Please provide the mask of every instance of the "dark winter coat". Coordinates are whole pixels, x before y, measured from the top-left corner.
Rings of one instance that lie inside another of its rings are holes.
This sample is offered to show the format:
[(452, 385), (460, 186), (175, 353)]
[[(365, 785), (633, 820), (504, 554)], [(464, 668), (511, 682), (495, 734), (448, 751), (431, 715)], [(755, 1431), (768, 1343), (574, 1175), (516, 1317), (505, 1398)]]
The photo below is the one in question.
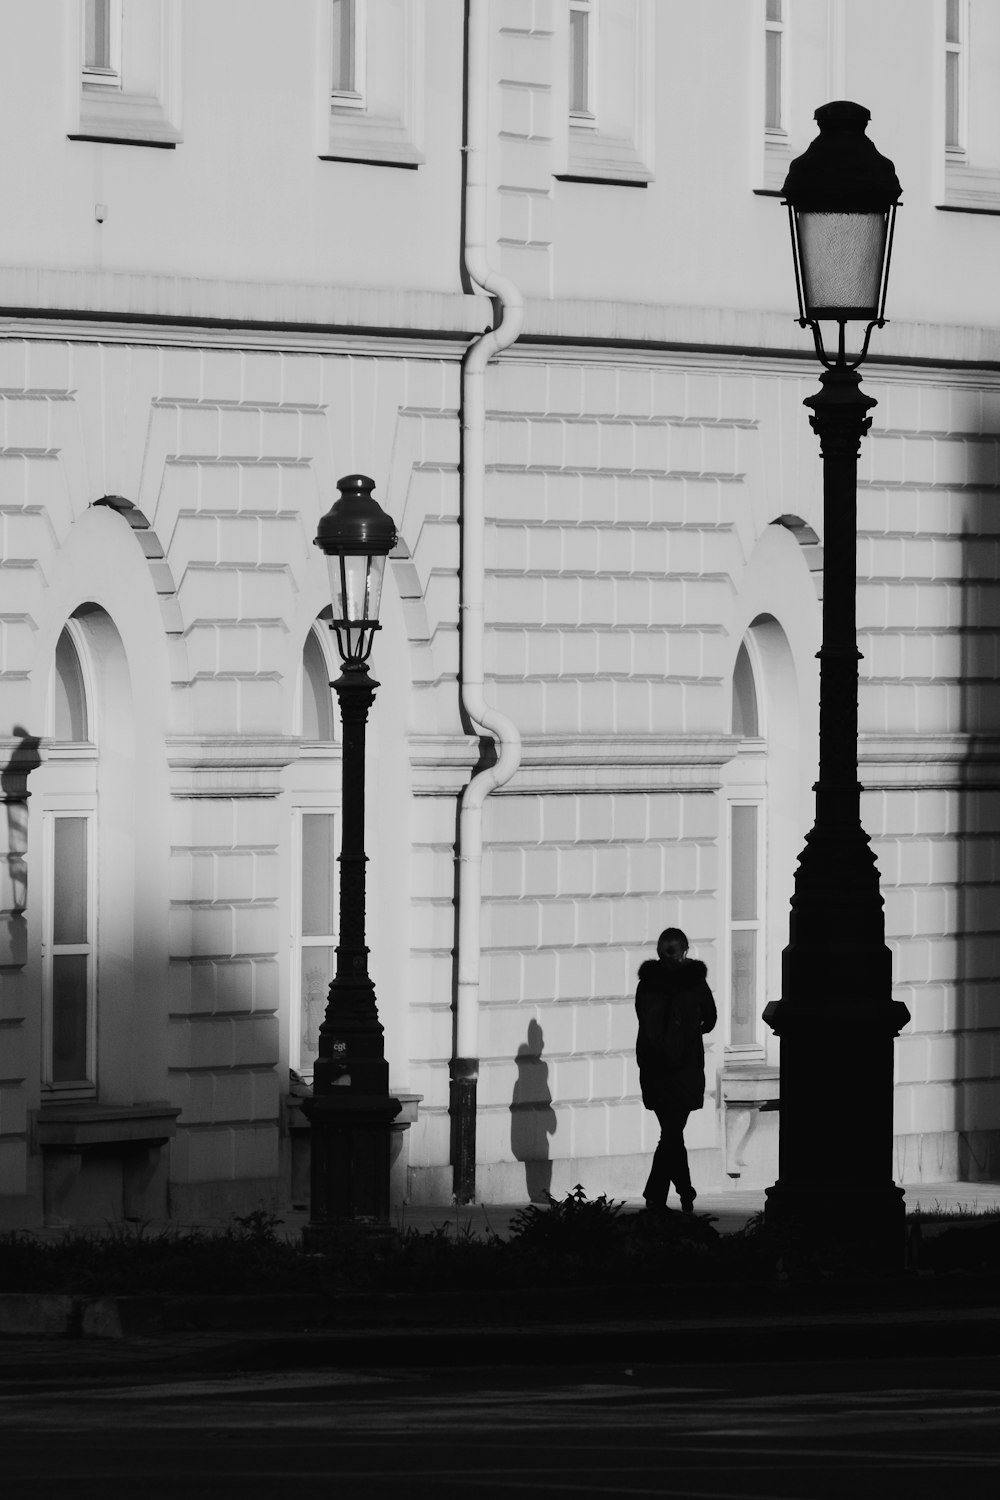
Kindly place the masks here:
[(673, 1106), (694, 1110), (704, 1103), (705, 1082), (703, 1034), (712, 1031), (717, 1019), (716, 1004), (706, 980), (706, 966), (698, 960), (686, 959), (674, 966), (655, 958), (641, 964), (635, 1003), (639, 1026), (636, 1050), (643, 1104), (649, 1110)]

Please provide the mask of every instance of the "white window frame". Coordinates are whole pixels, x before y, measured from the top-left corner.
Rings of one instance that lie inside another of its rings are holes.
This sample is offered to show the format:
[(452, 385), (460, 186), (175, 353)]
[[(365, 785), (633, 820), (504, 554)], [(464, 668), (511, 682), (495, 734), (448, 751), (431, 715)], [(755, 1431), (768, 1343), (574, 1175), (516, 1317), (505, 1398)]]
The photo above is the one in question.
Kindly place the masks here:
[[(351, 69), (352, 86), (348, 88), (339, 87), (337, 80), (332, 76), (332, 44), (331, 49), (331, 80), (330, 97), (334, 106), (358, 109), (365, 109), (366, 105), (365, 79), (367, 8), (366, 0), (336, 0), (336, 3), (349, 5), (351, 13), (352, 46)], [(331, 44), (333, 33), (333, 21), (331, 16)], [(332, 13), (335, 0), (329, 0)]]
[[(753, 191), (769, 195), (780, 193), (794, 153), (789, 127), (791, 112), (791, 78), (794, 64), (791, 18), (791, 0), (783, 0), (781, 22), (771, 21), (767, 13), (767, 0), (757, 0), (749, 40), (752, 52), (752, 126), (750, 137), (754, 154), (754, 173), (758, 184)], [(767, 116), (768, 84), (767, 36), (776, 33), (781, 35), (780, 127), (769, 126)]]
[[(769, 18), (765, 1), (765, 45), (764, 62), (765, 84), (764, 90), (765, 112), (765, 132), (767, 137), (783, 143), (787, 140), (788, 98), (787, 76), (788, 70), (787, 4), (790, 0), (778, 0), (780, 14), (777, 19)], [(777, 48), (779, 69), (778, 92), (778, 122), (774, 123), (767, 120), (767, 105), (770, 92), (768, 70), (769, 48), (767, 44), (770, 35), (778, 36)]]
[(68, 139), (173, 149), (183, 138), (181, 126), (181, 0), (111, 0), (112, 10), (117, 10), (118, 82), (110, 82), (111, 75), (85, 69), (85, 0), (79, 0), (73, 11), (79, 31), (77, 54), (82, 61), (77, 80), (76, 117)]
[[(1000, 215), (1000, 136), (991, 81), (1000, 60), (994, 0), (957, 0), (958, 36), (954, 42), (948, 40), (948, 0), (938, 0), (935, 10), (937, 68), (935, 83), (935, 107), (939, 149), (935, 169), (936, 207), (951, 211)], [(949, 96), (946, 64), (951, 56), (958, 57), (958, 142), (949, 143)]]
[[(42, 902), (42, 1085), (47, 1094), (69, 1099), (96, 1097), (97, 1015), (97, 935), (98, 920), (97, 841), (97, 819), (95, 798), (69, 798), (58, 807), (50, 806), (43, 813), (43, 855), (45, 874)], [(78, 1080), (56, 1081), (53, 1076), (53, 959), (59, 955), (84, 954), (87, 958), (86, 1077)], [(87, 937), (83, 943), (56, 944), (54, 938), (55, 909), (54, 904), (55, 871), (54, 866), (55, 826), (58, 820), (70, 818), (84, 819), (87, 829)]]
[(317, 58), (321, 60), (317, 95), (322, 104), (318, 130), (318, 155), (322, 160), (359, 162), (374, 166), (417, 168), (425, 161), (422, 145), (425, 12), (425, 0), (355, 0), (356, 90), (349, 93), (332, 88), (332, 42), (333, 6), (325, 1), (318, 8)]
[[(82, 47), (81, 54), (82, 79), (85, 87), (122, 89), (121, 65), (122, 11), (123, 0), (84, 0), (84, 23), (81, 34)], [(96, 67), (88, 64), (86, 56), (86, 10), (90, 4), (107, 6), (109, 43), (108, 67)]]
[[(968, 138), (968, 45), (969, 13), (968, 0), (945, 0), (945, 155), (952, 161), (964, 162), (967, 158)], [(957, 60), (955, 75), (957, 94), (957, 140), (948, 141), (949, 118), (950, 114), (948, 90), (948, 60), (953, 57)], [(949, 7), (953, 2), (957, 35), (953, 41), (948, 39), (947, 19)]]
[[(331, 634), (329, 624), (330, 612), (329, 607), (318, 623), (313, 625), (307, 635), (299, 665), (294, 714), (295, 731), (302, 738), (305, 746), (323, 752), (330, 746), (339, 745), (340, 737), (338, 733), (339, 723), (338, 707), (332, 685), (336, 673), (332, 670), (328, 652), (328, 641)], [(316, 642), (326, 671), (327, 691), (330, 697), (330, 722), (333, 733), (329, 739), (312, 740), (303, 738), (304, 725), (302, 711), (306, 674), (305, 651), (310, 636)]]
[[(726, 1020), (727, 1054), (731, 1059), (757, 1060), (763, 1053), (760, 1030), (760, 1013), (762, 1009), (762, 998), (766, 992), (766, 882), (767, 803), (764, 795), (750, 795), (742, 793), (729, 797), (727, 809), (726, 957), (730, 999)], [(755, 808), (756, 839), (755, 862), (755, 915), (751, 918), (734, 918), (732, 914), (733, 885), (732, 869), (734, 810), (741, 807)], [(756, 934), (754, 965), (754, 998), (752, 1003), (753, 1035), (749, 1040), (732, 1041), (732, 962), (733, 934), (738, 931), (752, 931)]]
[(595, 129), (597, 124), (598, 76), (598, 49), (596, 45), (596, 37), (598, 21), (597, 10), (594, 0), (569, 0), (570, 24), (570, 64), (572, 70), (573, 44), (573, 15), (585, 16), (587, 24), (587, 53), (585, 69), (587, 106), (583, 109), (575, 108), (572, 96), (572, 84), (570, 85), (569, 116), (571, 127)]
[(93, 719), (96, 701), (90, 653), (79, 622), (72, 617), (65, 622), (64, 631), (69, 637), (75, 650), (83, 684), (84, 711), (87, 722), (87, 739), (80, 741), (55, 741), (56, 695), (56, 681), (57, 673), (54, 660), (47, 688), (45, 715), (46, 738), (54, 742), (48, 753), (51, 758), (61, 760), (76, 758), (90, 759), (95, 755), (96, 729)]
[[(302, 984), (303, 954), (310, 948), (336, 948), (339, 938), (338, 932), (321, 935), (303, 933), (302, 889), (303, 885), (303, 825), (306, 817), (319, 815), (334, 818), (334, 839), (340, 838), (342, 830), (342, 816), (340, 803), (332, 807), (328, 801), (296, 805), (293, 810), (291, 849), (291, 865), (293, 876), (291, 911), (291, 991), (289, 1045), (289, 1066), (307, 1080), (312, 1078), (313, 1063), (302, 1063), (302, 1031), (305, 999)], [(334, 926), (339, 924), (339, 866), (335, 861), (332, 894)]]
[(590, 108), (584, 115), (570, 110), (571, 10), (582, 8), (579, 0), (570, 0), (561, 7), (559, 38), (564, 55), (562, 106), (566, 123), (565, 160), (554, 174), (558, 180), (644, 186), (654, 180), (655, 32), (657, 7), (652, 0), (586, 0), (589, 15), (588, 48), (590, 56)]

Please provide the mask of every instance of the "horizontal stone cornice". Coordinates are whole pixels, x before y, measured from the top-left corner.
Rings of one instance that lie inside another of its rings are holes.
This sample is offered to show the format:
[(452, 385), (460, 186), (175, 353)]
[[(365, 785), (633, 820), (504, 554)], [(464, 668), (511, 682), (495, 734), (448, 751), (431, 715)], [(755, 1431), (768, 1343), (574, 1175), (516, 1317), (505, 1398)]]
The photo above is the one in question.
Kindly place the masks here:
[(203, 323), (207, 325), (258, 325), (263, 328), (376, 330), (464, 338), (480, 332), (492, 321), (488, 299), (477, 295), (423, 289), (331, 286), (326, 284), (177, 276), (120, 271), (23, 266), (0, 266), (0, 305), (9, 317), (40, 315), (128, 322)]
[(193, 736), (168, 738), (167, 749), (171, 796), (185, 798), (277, 797), (282, 791), (281, 771), (299, 757), (301, 741), (295, 737), (270, 736)]
[(880, 734), (862, 734), (859, 738), (859, 777), (866, 790), (877, 791), (955, 788), (984, 789), (1000, 785), (1000, 735), (981, 735), (957, 733), (936, 735)]
[(412, 790), (415, 796), (457, 796), (469, 781), (479, 756), (479, 740), (473, 736), (445, 735), (411, 735), (409, 741), (409, 754)]
[[(484, 296), (426, 289), (341, 287), (310, 283), (254, 281), (31, 266), (0, 266), (0, 332), (8, 336), (169, 344), (335, 351), (338, 347), (459, 359), (467, 342), (491, 324), (491, 311)], [(815, 362), (811, 340), (797, 328), (790, 312), (616, 300), (527, 298), (523, 335), (502, 359), (533, 357), (557, 358), (559, 345), (588, 348), (588, 358), (600, 358), (603, 345), (610, 359), (669, 358), (672, 350), (684, 361), (746, 360), (748, 355), (785, 370), (789, 360)], [(870, 374), (896, 360), (933, 370), (938, 365), (1000, 370), (1000, 328), (891, 320), (880, 333), (866, 365)]]
[(704, 733), (684, 736), (623, 736), (619, 738), (575, 736), (548, 736), (524, 740), (521, 765), (515, 777), (494, 795), (514, 795), (535, 792), (551, 795), (598, 793), (649, 793), (677, 789), (687, 791), (714, 791), (719, 787), (721, 767), (733, 758), (740, 741), (729, 735)]

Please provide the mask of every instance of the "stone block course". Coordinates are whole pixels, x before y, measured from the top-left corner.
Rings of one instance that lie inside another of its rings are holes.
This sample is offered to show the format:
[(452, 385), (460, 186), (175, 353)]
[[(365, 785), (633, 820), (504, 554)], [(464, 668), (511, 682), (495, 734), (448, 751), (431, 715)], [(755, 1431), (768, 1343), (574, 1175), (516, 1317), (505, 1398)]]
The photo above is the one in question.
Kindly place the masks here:
[(566, 1154), (578, 1158), (605, 1158), (612, 1150), (609, 1111), (604, 1103), (594, 1103), (573, 1111), (570, 1124), (570, 1146)]
[(251, 1124), (241, 1126), (233, 1131), (233, 1146), (235, 1173), (238, 1179), (265, 1180), (276, 1178), (278, 1170), (278, 1150), (279, 1146), (277, 1122), (256, 1121)]
[(547, 1002), (561, 998), (557, 979), (559, 954), (553, 947), (523, 954), (520, 987), (515, 991), (508, 992), (508, 997), (517, 998), (526, 1004)]

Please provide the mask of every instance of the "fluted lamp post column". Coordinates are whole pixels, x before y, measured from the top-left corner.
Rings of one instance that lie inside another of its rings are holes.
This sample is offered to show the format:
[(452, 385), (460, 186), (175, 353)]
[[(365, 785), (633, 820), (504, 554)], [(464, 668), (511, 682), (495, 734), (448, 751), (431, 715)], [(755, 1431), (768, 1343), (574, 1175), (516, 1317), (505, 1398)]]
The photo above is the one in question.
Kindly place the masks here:
[[(824, 509), (824, 587), (820, 660), (819, 778), (815, 786), (815, 821), (796, 869), (788, 945), (783, 954), (781, 999), (766, 1006), (763, 1018), (781, 1039), (778, 1181), (766, 1193), (765, 1223), (778, 1231), (789, 1264), (802, 1269), (903, 1269), (905, 1242), (904, 1196), (892, 1177), (893, 1040), (910, 1016), (904, 1004), (892, 1000), (891, 955), (885, 943), (883, 906), (875, 857), (861, 823), (858, 775), (858, 661), (856, 622), (857, 461), (876, 401), (861, 391), (859, 369), (875, 327), (882, 328), (895, 213), (901, 191), (892, 163), (880, 155), (865, 133), (870, 111), (855, 103), (838, 100), (815, 111), (820, 134), (790, 168), (782, 191), (789, 210), (801, 326), (811, 328), (823, 370), (820, 391), (805, 401), (822, 453)], [(846, 350), (846, 323), (865, 324), (859, 355)], [(836, 324), (835, 353), (827, 352), (822, 335), (823, 322)]]
[(305, 1241), (321, 1247), (331, 1227), (347, 1219), (387, 1220), (389, 1211), (390, 1130), (401, 1104), (389, 1095), (388, 1071), (374, 987), (368, 972), (365, 921), (366, 854), (364, 848), (365, 782), (365, 725), (379, 685), (369, 674), (368, 664), (378, 620), (385, 559), (397, 541), (395, 525), (373, 498), (374, 481), (357, 473), (338, 480), (339, 497), (321, 520), (315, 544), (328, 557), (334, 629), (342, 662), (342, 674), (331, 686), (339, 698), (343, 729), (342, 764), (342, 841), (340, 857), (340, 922), (336, 974), (329, 987), (326, 1015), (320, 1029), (312, 1097), (302, 1102), (310, 1122), (311, 1206)]

